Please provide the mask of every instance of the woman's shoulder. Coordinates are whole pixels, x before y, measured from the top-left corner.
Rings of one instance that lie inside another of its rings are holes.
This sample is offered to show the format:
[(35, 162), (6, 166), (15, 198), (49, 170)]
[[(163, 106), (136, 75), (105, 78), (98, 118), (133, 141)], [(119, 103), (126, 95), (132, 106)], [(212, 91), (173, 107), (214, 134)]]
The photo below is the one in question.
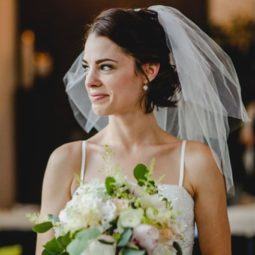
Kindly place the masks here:
[(58, 164), (64, 163), (68, 162), (71, 163), (74, 161), (70, 159), (74, 159), (80, 156), (81, 150), (81, 145), (82, 141), (73, 141), (75, 142), (71, 142), (63, 144), (55, 149), (54, 150), (51, 154), (50, 156), (50, 160), (53, 161)]
[(211, 155), (212, 155), (211, 150), (209, 146), (199, 141), (189, 140), (187, 140), (186, 143), (187, 144), (186, 147), (187, 154), (191, 154), (189, 155), (193, 157), (195, 156), (201, 160), (202, 159)]
[(58, 214), (60, 210), (64, 207), (65, 203), (71, 198), (71, 186), (73, 182), (80, 160), (81, 149), (78, 148), (81, 146), (81, 141), (77, 141), (61, 145), (54, 150), (51, 154), (48, 161), (43, 180), (42, 197), (41, 214), (46, 215), (50, 213), (53, 214)]
[(209, 146), (203, 143), (202, 142), (189, 140), (188, 142), (187, 140), (186, 152), (185, 156), (187, 161), (189, 161), (189, 165), (195, 169), (201, 170), (201, 168), (205, 170), (202, 171), (207, 171), (203, 168), (206, 168), (207, 169), (209, 165), (217, 166), (216, 162), (213, 155), (212, 151)]
[(77, 172), (78, 175), (78, 173), (80, 168), (79, 167), (81, 160), (81, 145), (82, 141), (76, 141), (72, 142), (66, 143), (56, 148), (51, 154), (48, 161), (46, 171), (51, 172), (50, 175), (52, 175), (56, 177), (57, 178), (61, 176), (64, 177), (64, 176), (73, 175)]
[(187, 141), (186, 151), (185, 156), (185, 168), (191, 182), (194, 190), (198, 190), (200, 188), (205, 188), (209, 185), (216, 186), (220, 183), (222, 183), (223, 176), (220, 170), (217, 165), (212, 152), (209, 146), (201, 142), (195, 141)]

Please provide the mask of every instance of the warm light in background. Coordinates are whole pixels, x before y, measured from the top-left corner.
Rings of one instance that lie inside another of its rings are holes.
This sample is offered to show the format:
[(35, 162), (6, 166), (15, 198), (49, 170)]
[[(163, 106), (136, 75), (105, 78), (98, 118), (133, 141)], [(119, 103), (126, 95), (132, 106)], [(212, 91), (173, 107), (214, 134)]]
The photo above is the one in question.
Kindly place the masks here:
[(233, 19), (237, 17), (253, 20), (255, 20), (255, 0), (236, 0), (232, 1), (226, 0), (209, 0), (209, 19), (212, 24), (216, 25), (220, 25), (227, 26), (231, 25)]
[(22, 33), (21, 38), (21, 59), (22, 65), (21, 63), (22, 71), (22, 85), (27, 88), (29, 88), (33, 85), (34, 79), (34, 52), (35, 36), (34, 32), (30, 30), (27, 30)]
[(221, 35), (225, 35), (225, 42), (233, 47), (238, 49), (243, 52), (247, 52), (250, 48), (252, 44), (254, 39), (255, 23), (255, 0), (237, 0), (233, 1), (225, 0), (209, 0), (208, 5), (208, 16), (211, 26), (217, 28), (215, 29), (223, 34)]

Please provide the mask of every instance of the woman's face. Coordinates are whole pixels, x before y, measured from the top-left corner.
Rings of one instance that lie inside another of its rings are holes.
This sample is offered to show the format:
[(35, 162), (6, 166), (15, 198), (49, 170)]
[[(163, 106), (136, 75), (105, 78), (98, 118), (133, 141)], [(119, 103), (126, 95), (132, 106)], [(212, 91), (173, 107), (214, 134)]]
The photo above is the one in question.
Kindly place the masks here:
[[(141, 98), (144, 93), (142, 87), (145, 80), (143, 76), (135, 72), (135, 61), (133, 57), (124, 53), (119, 46), (106, 37), (96, 35), (92, 33), (88, 38), (85, 45), (85, 52), (83, 61), (83, 65), (86, 73), (85, 86), (92, 104), (93, 111), (98, 115), (119, 115), (140, 110), (141, 110), (140, 103)], [(102, 94), (106, 96), (92, 96), (96, 94)]]

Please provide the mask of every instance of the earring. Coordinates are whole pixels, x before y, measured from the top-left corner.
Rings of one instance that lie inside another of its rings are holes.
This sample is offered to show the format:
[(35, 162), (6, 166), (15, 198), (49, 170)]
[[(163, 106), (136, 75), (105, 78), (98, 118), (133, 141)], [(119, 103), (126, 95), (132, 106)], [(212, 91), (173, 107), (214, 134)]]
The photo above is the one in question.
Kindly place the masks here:
[(143, 90), (146, 91), (148, 90), (148, 85), (145, 84), (143, 87)]

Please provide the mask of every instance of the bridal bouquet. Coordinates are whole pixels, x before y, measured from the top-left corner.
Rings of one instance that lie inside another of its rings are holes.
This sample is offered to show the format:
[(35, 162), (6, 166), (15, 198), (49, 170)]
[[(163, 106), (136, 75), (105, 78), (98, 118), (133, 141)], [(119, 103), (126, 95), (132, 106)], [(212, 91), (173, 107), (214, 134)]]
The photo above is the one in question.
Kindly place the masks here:
[(43, 255), (94, 255), (98, 254), (105, 255), (163, 255), (182, 254), (181, 248), (178, 242), (183, 239), (180, 223), (176, 221), (177, 212), (174, 211), (170, 201), (165, 197), (161, 195), (155, 181), (151, 178), (152, 169), (143, 164), (138, 164), (134, 169), (134, 176), (137, 183), (128, 182), (120, 173), (113, 176), (107, 176), (104, 183), (95, 180), (94, 182), (81, 184), (74, 194), (72, 198), (58, 216), (49, 215), (45, 220), (33, 219), (36, 224), (33, 229), (36, 233), (42, 233), (47, 231), (52, 228), (55, 233), (55, 237), (44, 245)]

